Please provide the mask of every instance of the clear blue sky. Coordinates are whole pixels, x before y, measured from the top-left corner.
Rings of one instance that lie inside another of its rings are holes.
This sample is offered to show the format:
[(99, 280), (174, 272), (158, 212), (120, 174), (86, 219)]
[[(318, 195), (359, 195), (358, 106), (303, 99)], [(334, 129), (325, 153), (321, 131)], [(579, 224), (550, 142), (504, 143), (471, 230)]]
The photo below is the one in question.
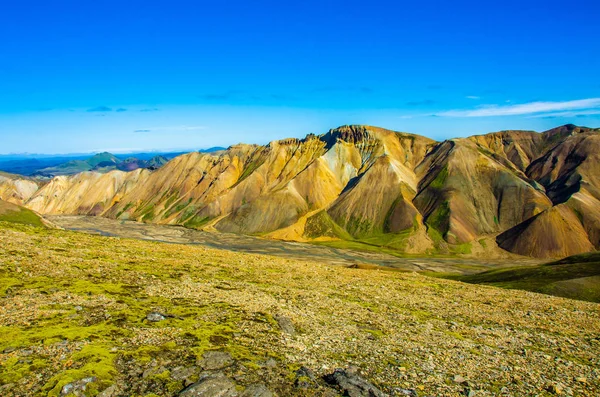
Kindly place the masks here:
[(600, 6), (598, 1), (390, 1), (92, 1), (23, 1), (3, 2), (0, 19), (0, 153), (17, 152), (61, 153), (107, 150), (192, 149), (243, 142), (264, 143), (274, 139), (322, 132), (342, 124), (372, 124), (441, 139), (512, 128), (542, 130), (565, 123), (600, 126)]

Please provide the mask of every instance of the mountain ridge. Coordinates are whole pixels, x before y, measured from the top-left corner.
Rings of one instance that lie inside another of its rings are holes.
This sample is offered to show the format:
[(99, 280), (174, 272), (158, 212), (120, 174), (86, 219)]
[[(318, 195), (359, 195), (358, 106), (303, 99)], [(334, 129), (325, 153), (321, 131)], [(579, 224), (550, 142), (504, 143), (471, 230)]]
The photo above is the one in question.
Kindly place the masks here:
[[(504, 255), (508, 252), (539, 257), (567, 256), (600, 248), (600, 187), (600, 176), (596, 153), (600, 153), (600, 129), (566, 125), (543, 132), (509, 130), (438, 142), (422, 136), (363, 125), (344, 125), (320, 135), (309, 134), (304, 139), (292, 138), (273, 141), (266, 145), (237, 144), (214, 154), (189, 153), (174, 158), (157, 170), (113, 171), (103, 174), (86, 172), (66, 177), (56, 177), (33, 193), (13, 196), (13, 201), (43, 214), (68, 214), (95, 215), (255, 235), (301, 241), (340, 239), (384, 246), (412, 253), (455, 253), (485, 255)], [(542, 237), (548, 227), (561, 230), (552, 243), (544, 244)], [(0, 186), (0, 197), (10, 202), (10, 192), (18, 189)], [(578, 244), (560, 236), (574, 230)]]

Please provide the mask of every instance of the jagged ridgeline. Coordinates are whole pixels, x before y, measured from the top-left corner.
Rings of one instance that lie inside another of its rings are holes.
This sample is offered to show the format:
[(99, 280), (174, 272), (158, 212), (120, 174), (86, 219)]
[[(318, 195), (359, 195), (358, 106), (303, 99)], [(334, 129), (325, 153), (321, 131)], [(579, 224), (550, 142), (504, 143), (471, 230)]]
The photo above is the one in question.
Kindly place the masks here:
[(113, 171), (107, 173), (83, 172), (73, 176), (59, 176), (42, 186), (32, 180), (10, 175), (0, 176), (0, 198), (22, 205), (42, 214), (81, 214), (185, 226), (300, 241), (315, 241), (340, 246), (357, 243), (391, 248), (408, 253), (448, 253), (498, 255), (508, 252), (538, 257), (560, 257), (600, 249), (600, 130), (567, 125), (541, 133), (530, 131), (505, 131), (439, 142), (420, 136), (368, 126), (342, 126), (319, 136), (275, 141), (265, 146), (239, 144), (217, 153), (190, 153), (176, 157), (157, 170), (139, 169), (131, 172)]

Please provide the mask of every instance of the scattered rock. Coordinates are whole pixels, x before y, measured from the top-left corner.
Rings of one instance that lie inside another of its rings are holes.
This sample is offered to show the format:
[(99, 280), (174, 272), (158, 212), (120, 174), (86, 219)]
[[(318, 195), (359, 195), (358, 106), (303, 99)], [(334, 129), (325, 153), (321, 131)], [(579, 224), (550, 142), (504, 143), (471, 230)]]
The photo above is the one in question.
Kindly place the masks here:
[(318, 387), (318, 383), (313, 371), (309, 368), (303, 366), (296, 371), (296, 376), (294, 384), (296, 388), (303, 389), (315, 388)]
[(269, 359), (265, 361), (259, 362), (259, 364), (261, 367), (274, 368), (277, 366), (277, 362), (275, 359), (271, 358), (269, 358)]
[(166, 319), (166, 316), (160, 313), (156, 312), (151, 312), (147, 314), (146, 319), (147, 321), (154, 322), (158, 322), (162, 321)]
[(476, 394), (475, 391), (469, 388), (465, 388), (463, 392), (463, 394), (467, 397), (475, 397)]
[(466, 379), (460, 375), (454, 375), (453, 380), (453, 382), (458, 384), (462, 384), (466, 382)]
[(88, 377), (77, 381), (64, 385), (61, 391), (61, 396), (66, 396), (71, 394), (79, 397), (84, 395), (87, 385), (97, 380), (97, 377)]
[(217, 370), (225, 368), (231, 366), (234, 362), (232, 357), (229, 353), (225, 352), (217, 351), (210, 351), (203, 354), (202, 358), (198, 364), (205, 370)]
[(117, 387), (116, 385), (112, 385), (102, 391), (96, 396), (98, 397), (115, 397), (117, 394)]
[(189, 367), (178, 367), (174, 368), (171, 372), (171, 378), (179, 381), (183, 381), (185, 386), (187, 386), (194, 382), (189, 379), (199, 372), (199, 368), (195, 366)]
[(564, 386), (560, 383), (550, 383), (546, 388), (547, 391), (556, 395), (562, 395), (564, 391)]
[(16, 350), (16, 348), (14, 347), (8, 347), (3, 350), (4, 355), (5, 354), (7, 354), (12, 352)]
[(291, 319), (282, 315), (278, 315), (274, 316), (274, 318), (277, 322), (282, 331), (286, 333), (291, 335), (295, 335), (296, 333), (295, 327)]
[(418, 397), (418, 394), (416, 390), (414, 389), (396, 389), (396, 392), (400, 394), (399, 395), (403, 396)]
[(585, 384), (587, 383), (587, 378), (585, 377), (577, 377), (575, 380), (580, 383)]
[(254, 384), (256, 385), (251, 385), (242, 393), (241, 397), (272, 397), (273, 395), (269, 389), (263, 384)]
[(237, 397), (238, 395), (235, 383), (220, 372), (216, 374), (207, 374), (201, 375), (200, 379), (195, 383), (187, 387), (177, 394), (180, 397)]
[(330, 385), (336, 386), (349, 397), (386, 397), (387, 395), (382, 392), (368, 381), (360, 376), (356, 373), (340, 369), (336, 369), (333, 373), (325, 376), (324, 379)]

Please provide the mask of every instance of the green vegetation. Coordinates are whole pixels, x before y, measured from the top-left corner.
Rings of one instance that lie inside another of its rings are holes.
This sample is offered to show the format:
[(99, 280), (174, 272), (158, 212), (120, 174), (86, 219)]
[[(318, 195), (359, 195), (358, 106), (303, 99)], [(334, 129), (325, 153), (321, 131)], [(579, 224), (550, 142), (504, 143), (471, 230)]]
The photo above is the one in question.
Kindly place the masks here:
[[(162, 280), (167, 283), (178, 282), (181, 274), (189, 269), (188, 263), (181, 261), (167, 266), (157, 265), (156, 261), (177, 256), (165, 253), (148, 255), (147, 249), (154, 245), (140, 246), (135, 240), (126, 250), (132, 256), (113, 255), (120, 240), (100, 238), (86, 235), (47, 229), (32, 229), (25, 226), (0, 222), (0, 231), (9, 228), (32, 237), (29, 246), (20, 245), (6, 246), (0, 268), (0, 296), (11, 300), (16, 293), (26, 297), (42, 296), (41, 305), (31, 309), (36, 315), (35, 322), (0, 326), (0, 352), (8, 348), (16, 349), (34, 346), (38, 349), (51, 351), (58, 345), (78, 347), (62, 358), (62, 370), (53, 369), (53, 359), (50, 355), (35, 353), (27, 365), (13, 358), (0, 363), (0, 384), (12, 383), (41, 371), (48, 376), (41, 390), (46, 396), (59, 396), (63, 386), (87, 377), (96, 377), (95, 381), (86, 387), (86, 396), (93, 396), (113, 383), (118, 372), (117, 355), (144, 365), (165, 354), (202, 356), (205, 351), (222, 348), (249, 367), (260, 358), (246, 348), (235, 344), (231, 339), (243, 318), (235, 308), (217, 302), (208, 306), (200, 301), (167, 299), (159, 295), (149, 294), (143, 285), (136, 284), (141, 280)], [(175, 325), (173, 338), (180, 341), (161, 344), (150, 342), (140, 345), (131, 342), (139, 329), (152, 335), (170, 331)], [(59, 255), (61, 271), (57, 273), (47, 269), (50, 264), (32, 258), (38, 255), (30, 252), (34, 245)], [(153, 307), (172, 316), (168, 321), (149, 323), (144, 317)], [(216, 266), (213, 271), (206, 271), (203, 277), (214, 280), (231, 278), (224, 268)], [(33, 271), (38, 275), (26, 276), (18, 269), (26, 258), (41, 269)], [(48, 242), (50, 236), (61, 239), (78, 253), (74, 254), (62, 249), (51, 249), (58, 241)], [(156, 380), (168, 384), (171, 379), (162, 379), (163, 374), (155, 374)], [(182, 389), (171, 384), (172, 392)]]
[(326, 237), (341, 238), (339, 239), (351, 240), (352, 236), (344, 229), (336, 223), (326, 211), (322, 211), (307, 219), (304, 235), (309, 238)]
[(531, 267), (523, 267), (493, 270), (473, 275), (461, 276), (444, 276), (448, 278), (475, 284), (486, 284), (511, 289), (519, 289), (559, 296), (595, 302), (600, 302), (600, 253), (592, 253), (573, 256), (558, 261)]
[(194, 229), (198, 229), (210, 222), (211, 218), (209, 217), (203, 217), (195, 215), (186, 221), (184, 224), (185, 227)]
[(0, 201), (0, 222), (6, 222), (23, 224), (30, 225), (38, 227), (45, 227), (40, 217), (35, 213), (31, 210), (8, 203)]
[(435, 178), (429, 185), (431, 187), (435, 189), (441, 189), (443, 188), (448, 177), (448, 170), (447, 166), (444, 166), (438, 173)]
[(232, 188), (238, 185), (249, 176), (265, 162), (266, 158), (262, 155), (262, 151), (256, 155), (246, 164), (245, 163), (244, 169), (242, 173), (236, 182), (232, 187)]
[(448, 229), (449, 225), (450, 209), (448, 201), (444, 201), (438, 206), (434, 212), (427, 217), (426, 223), (444, 234)]

